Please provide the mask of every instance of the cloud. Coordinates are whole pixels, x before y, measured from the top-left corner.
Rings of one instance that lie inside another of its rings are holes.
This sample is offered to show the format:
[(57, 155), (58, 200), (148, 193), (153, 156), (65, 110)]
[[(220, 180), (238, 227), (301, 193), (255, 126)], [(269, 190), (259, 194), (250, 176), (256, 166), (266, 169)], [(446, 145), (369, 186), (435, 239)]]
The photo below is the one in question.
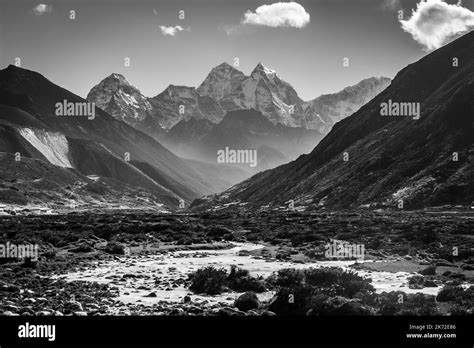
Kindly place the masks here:
[(242, 33), (243, 27), (242, 25), (224, 25), (222, 28), (224, 31), (228, 36), (237, 35)]
[(401, 5), (400, 0), (384, 0), (382, 4), (382, 7), (383, 9), (393, 11), (401, 9), (402, 6)]
[(51, 13), (53, 8), (52, 5), (40, 4), (38, 5), (32, 9), (32, 10), (34, 14), (40, 16), (46, 13)]
[(400, 20), (401, 26), (404, 31), (410, 34), (418, 42), (424, 46), (426, 50), (433, 50), (438, 48), (467, 32), (474, 28), (474, 13), (468, 9), (461, 6), (461, 3), (455, 4), (449, 4), (441, 0), (423, 0), (417, 4), (416, 10), (412, 11), (411, 19), (405, 20)]
[(242, 24), (248, 24), (272, 27), (288, 27), (301, 28), (307, 25), (310, 21), (310, 16), (306, 11), (303, 6), (295, 2), (280, 2), (267, 5), (263, 5), (257, 8), (255, 12), (249, 11), (246, 12), (242, 20)]
[(164, 26), (160, 26), (161, 31), (164, 36), (174, 36), (179, 32), (185, 31), (190, 31), (190, 29), (185, 29), (179, 25), (176, 26), (172, 26), (168, 27)]

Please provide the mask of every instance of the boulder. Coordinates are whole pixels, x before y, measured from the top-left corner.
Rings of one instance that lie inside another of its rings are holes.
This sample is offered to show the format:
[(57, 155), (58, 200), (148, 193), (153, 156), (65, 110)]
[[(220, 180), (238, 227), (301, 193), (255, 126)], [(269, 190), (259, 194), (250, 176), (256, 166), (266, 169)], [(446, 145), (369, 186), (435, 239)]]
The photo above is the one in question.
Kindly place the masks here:
[(191, 297), (189, 295), (185, 295), (187, 296), (184, 296), (183, 301), (183, 303), (187, 303), (191, 302)]
[(241, 295), (235, 300), (234, 305), (237, 308), (241, 311), (246, 311), (259, 308), (260, 304), (260, 302), (255, 292), (247, 292)]
[(83, 309), (82, 304), (76, 301), (69, 301), (64, 304), (64, 313), (71, 313), (79, 311), (83, 311)]
[(436, 273), (436, 266), (432, 265), (431, 265), (426, 268), (418, 272), (419, 274), (426, 275), (435, 275)]

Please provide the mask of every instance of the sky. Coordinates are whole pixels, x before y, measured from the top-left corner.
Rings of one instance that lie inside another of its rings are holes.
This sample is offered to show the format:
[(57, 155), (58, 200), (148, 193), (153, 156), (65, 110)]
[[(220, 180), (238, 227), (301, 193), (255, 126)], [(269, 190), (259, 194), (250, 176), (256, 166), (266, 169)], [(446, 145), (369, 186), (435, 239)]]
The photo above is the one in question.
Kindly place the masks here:
[[(266, 67), (276, 70), (279, 76), (293, 86), (303, 100), (310, 100), (322, 94), (336, 92), (365, 78), (376, 76), (394, 77), (399, 70), (441, 46), (460, 33), (474, 28), (474, 0), (464, 0), (460, 5), (455, 1), (430, 0), (420, 5), (424, 0), (299, 0), (295, 3), (251, 0), (53, 0), (46, 2), (23, 0), (0, 0), (0, 69), (13, 64), (16, 58), (21, 58), (21, 67), (39, 72), (53, 82), (83, 97), (95, 85), (112, 73), (121, 73), (146, 96), (155, 96), (171, 84), (197, 87), (205, 78), (212, 68), (224, 62), (234, 65), (237, 57), (239, 65), (235, 67), (248, 75), (260, 61)], [(349, 58), (348, 66), (344, 66), (344, 58)], [(71, 19), (71, 10), (75, 11), (75, 18)], [(399, 10), (404, 11), (400, 19)], [(130, 64), (125, 66), (128, 57)]]

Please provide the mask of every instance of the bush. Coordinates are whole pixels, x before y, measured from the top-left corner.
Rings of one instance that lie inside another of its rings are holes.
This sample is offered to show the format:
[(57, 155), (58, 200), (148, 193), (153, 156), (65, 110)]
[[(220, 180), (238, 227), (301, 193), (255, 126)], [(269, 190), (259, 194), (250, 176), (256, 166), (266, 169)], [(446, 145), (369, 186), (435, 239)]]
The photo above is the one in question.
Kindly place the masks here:
[(232, 234), (232, 231), (225, 227), (217, 226), (213, 226), (208, 228), (206, 234), (211, 237), (216, 239), (221, 238), (225, 235)]
[(313, 296), (309, 305), (310, 308), (307, 314), (310, 315), (370, 315), (371, 311), (369, 308), (362, 305), (359, 300), (350, 300), (341, 296), (331, 297), (322, 294), (316, 295), (318, 296)]
[(378, 308), (377, 314), (382, 315), (426, 315), (434, 315), (438, 314), (436, 304), (434, 300), (434, 296), (422, 294), (423, 293), (409, 294), (399, 291), (396, 292), (384, 293), (378, 295), (374, 305)]
[(209, 267), (202, 268), (193, 273), (189, 276), (191, 281), (190, 290), (197, 293), (203, 293), (207, 294), (214, 295), (222, 293), (225, 289), (227, 273), (224, 269), (216, 269), (211, 266), (207, 266)]
[(226, 280), (229, 288), (235, 291), (242, 292), (247, 291), (251, 291), (259, 293), (266, 291), (265, 285), (262, 279), (258, 279), (250, 276), (248, 270), (244, 270), (232, 265), (230, 273)]
[(279, 315), (306, 315), (308, 308), (307, 309), (308, 300), (311, 296), (313, 292), (311, 288), (304, 286), (297, 286), (290, 288), (289, 287), (280, 288), (276, 294), (273, 298), (270, 304), (268, 309), (273, 312)]
[(462, 287), (458, 286), (453, 286), (447, 285), (442, 288), (439, 292), (436, 298), (437, 301), (441, 302), (456, 301), (461, 302), (464, 296), (464, 290)]
[(81, 253), (86, 253), (93, 252), (94, 250), (94, 248), (90, 245), (86, 243), (83, 243), (70, 250), (70, 252)]
[(241, 269), (233, 265), (229, 274), (228, 275), (225, 269), (216, 269), (211, 266), (200, 269), (190, 275), (191, 284), (190, 289), (198, 293), (218, 294), (226, 290), (226, 288), (239, 292), (245, 292), (250, 291), (260, 293), (266, 291), (265, 285), (263, 279), (250, 276), (248, 270)]
[(282, 269), (268, 277), (267, 280), (268, 283), (274, 286), (285, 287), (294, 287), (301, 286), (303, 282), (304, 278), (304, 271), (290, 268)]
[[(285, 315), (328, 314), (336, 313), (343, 314), (370, 314), (370, 309), (362, 306), (358, 301), (350, 301), (349, 299), (345, 302), (340, 299), (347, 297), (370, 295), (374, 292), (374, 288), (370, 283), (371, 279), (365, 279), (361, 277), (354, 272), (348, 272), (338, 268), (333, 267), (331, 268), (310, 268), (305, 270), (285, 269), (279, 271), (273, 274), (267, 280), (270, 284), (279, 288), (268, 309), (278, 314)], [(339, 298), (339, 303), (331, 302), (333, 297)]]
[(123, 245), (119, 243), (115, 242), (108, 242), (105, 248), (105, 252), (110, 253), (108, 254), (124, 255), (125, 253), (125, 249)]
[(280, 270), (277, 274), (272, 276), (267, 280), (274, 285), (281, 287), (295, 287), (306, 286), (317, 289), (321, 292), (334, 296), (339, 295), (339, 296), (352, 297), (357, 293), (369, 293), (374, 291), (374, 287), (370, 284), (371, 280), (362, 277), (351, 271), (345, 271), (340, 268), (333, 267), (327, 268), (311, 268), (304, 270), (286, 269)]

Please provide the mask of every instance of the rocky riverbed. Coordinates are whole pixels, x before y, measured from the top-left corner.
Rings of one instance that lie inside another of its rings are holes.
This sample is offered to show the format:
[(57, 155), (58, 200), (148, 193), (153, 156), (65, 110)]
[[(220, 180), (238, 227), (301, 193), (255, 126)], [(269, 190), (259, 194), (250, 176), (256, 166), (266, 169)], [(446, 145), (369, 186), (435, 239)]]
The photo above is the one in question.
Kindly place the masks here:
[[(0, 311), (5, 315), (210, 315), (275, 315), (269, 308), (280, 289), (271, 286), (256, 295), (259, 305), (252, 309), (244, 311), (235, 307), (236, 300), (245, 292), (225, 289), (219, 294), (196, 293), (190, 290), (190, 273), (209, 266), (229, 270), (232, 265), (248, 271), (251, 277), (266, 279), (282, 269), (302, 269), (336, 267), (346, 271), (353, 271), (365, 279), (369, 279), (374, 291), (374, 296), (390, 293), (437, 295), (446, 284), (467, 289), (473, 282), (473, 258), (468, 249), (472, 247), (472, 217), (465, 212), (460, 219), (444, 212), (440, 214), (424, 213), (413, 214), (360, 212), (310, 214), (306, 213), (290, 213), (251, 215), (163, 215), (141, 214), (134, 211), (115, 213), (74, 213), (50, 216), (30, 216), (2, 217), (1, 226), (5, 232), (2, 243), (38, 243), (40, 252), (39, 259), (33, 262), (3, 259), (0, 268)], [(330, 241), (343, 239), (349, 242), (365, 245), (364, 259), (346, 259), (328, 260), (323, 252)], [(440, 314), (446, 313), (449, 305), (437, 302), (436, 307)]]

